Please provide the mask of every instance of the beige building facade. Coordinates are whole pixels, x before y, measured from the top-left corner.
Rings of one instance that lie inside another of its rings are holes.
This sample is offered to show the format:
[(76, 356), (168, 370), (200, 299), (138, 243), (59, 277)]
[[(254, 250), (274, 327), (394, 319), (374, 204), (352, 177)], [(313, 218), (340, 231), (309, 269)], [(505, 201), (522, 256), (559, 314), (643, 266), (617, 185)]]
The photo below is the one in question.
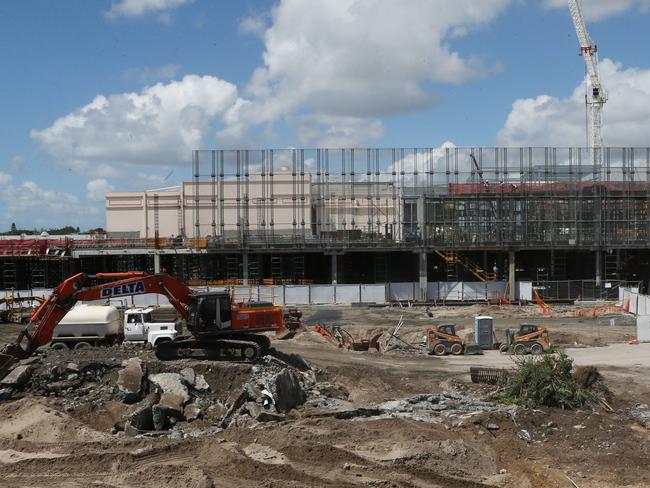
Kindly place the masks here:
[(235, 240), (290, 236), (308, 239), (346, 235), (383, 237), (398, 239), (400, 234), (401, 206), (401, 195), (391, 183), (341, 182), (324, 183), (314, 182), (311, 173), (300, 174), (282, 170), (272, 176), (257, 174), (244, 178), (205, 178), (193, 181), (184, 181), (180, 186), (136, 192), (109, 192), (106, 196), (107, 231), (112, 237), (151, 238), (166, 238), (182, 236), (193, 238), (211, 237)]

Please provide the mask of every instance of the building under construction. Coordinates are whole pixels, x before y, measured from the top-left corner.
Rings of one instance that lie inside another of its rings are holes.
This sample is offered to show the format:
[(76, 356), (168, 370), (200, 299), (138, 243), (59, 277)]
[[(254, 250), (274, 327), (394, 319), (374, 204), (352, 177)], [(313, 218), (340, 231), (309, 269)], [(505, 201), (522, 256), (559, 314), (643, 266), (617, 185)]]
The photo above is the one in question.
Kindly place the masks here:
[(192, 177), (175, 187), (138, 192), (106, 194), (107, 236), (89, 239), (1, 241), (2, 288), (54, 285), (68, 272), (141, 269), (165, 271), (196, 282), (266, 284), (315, 283), (375, 283), (417, 281), (524, 281), (589, 280), (597, 287), (614, 280), (644, 281), (650, 269), (650, 148), (605, 148), (596, 166), (590, 148), (467, 148), (445, 147), (417, 149), (321, 149), (194, 151), (192, 159)]

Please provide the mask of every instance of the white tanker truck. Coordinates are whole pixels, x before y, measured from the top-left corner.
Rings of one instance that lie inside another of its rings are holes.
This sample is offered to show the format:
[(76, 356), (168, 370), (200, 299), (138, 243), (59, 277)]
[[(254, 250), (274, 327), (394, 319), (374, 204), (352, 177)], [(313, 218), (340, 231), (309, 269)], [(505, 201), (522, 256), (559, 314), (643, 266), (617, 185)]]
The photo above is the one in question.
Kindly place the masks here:
[(79, 304), (69, 311), (54, 329), (51, 347), (60, 349), (68, 347), (76, 349), (99, 345), (110, 345), (115, 343), (128, 342), (156, 345), (162, 342), (174, 340), (182, 330), (182, 324), (180, 320), (172, 322), (155, 322), (151, 314), (155, 311), (154, 307), (120, 309), (112, 305), (99, 305)]

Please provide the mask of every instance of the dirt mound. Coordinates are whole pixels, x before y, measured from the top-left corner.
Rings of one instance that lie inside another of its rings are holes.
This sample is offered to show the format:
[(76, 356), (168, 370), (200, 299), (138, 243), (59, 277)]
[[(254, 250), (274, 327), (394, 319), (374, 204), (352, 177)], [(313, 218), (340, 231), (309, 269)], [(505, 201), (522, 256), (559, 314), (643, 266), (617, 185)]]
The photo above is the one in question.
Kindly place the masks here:
[(111, 437), (103, 433), (96, 431), (64, 414), (52, 408), (45, 403), (31, 398), (26, 398), (10, 403), (0, 403), (0, 418), (4, 419), (0, 426), (0, 439), (21, 439), (41, 443), (55, 443), (75, 441), (90, 442), (98, 441)]

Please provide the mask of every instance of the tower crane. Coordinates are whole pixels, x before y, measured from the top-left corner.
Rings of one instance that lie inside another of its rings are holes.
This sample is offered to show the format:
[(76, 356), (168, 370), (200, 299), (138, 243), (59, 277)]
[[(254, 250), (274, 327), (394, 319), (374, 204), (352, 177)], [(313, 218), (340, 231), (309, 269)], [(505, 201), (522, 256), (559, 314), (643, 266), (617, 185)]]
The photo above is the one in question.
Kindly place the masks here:
[(584, 57), (589, 78), (591, 85), (591, 94), (587, 96), (586, 101), (587, 105), (591, 108), (591, 123), (589, 129), (589, 134), (593, 153), (592, 158), (594, 172), (599, 171), (601, 167), (603, 156), (603, 143), (601, 131), (602, 121), (602, 111), (604, 104), (607, 100), (606, 94), (601, 84), (598, 66), (598, 60), (597, 45), (593, 43), (587, 31), (580, 0), (568, 0), (568, 4), (580, 46), (580, 55)]

